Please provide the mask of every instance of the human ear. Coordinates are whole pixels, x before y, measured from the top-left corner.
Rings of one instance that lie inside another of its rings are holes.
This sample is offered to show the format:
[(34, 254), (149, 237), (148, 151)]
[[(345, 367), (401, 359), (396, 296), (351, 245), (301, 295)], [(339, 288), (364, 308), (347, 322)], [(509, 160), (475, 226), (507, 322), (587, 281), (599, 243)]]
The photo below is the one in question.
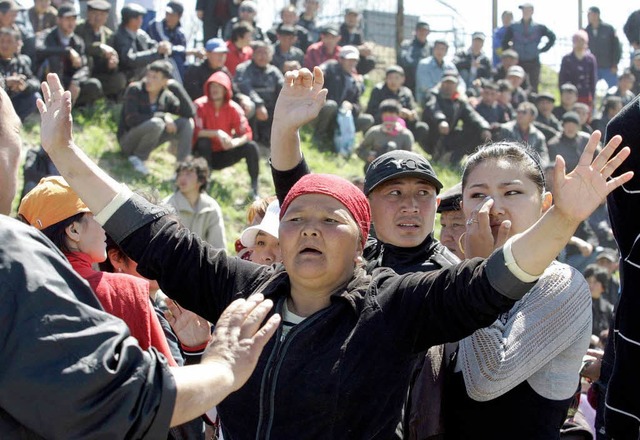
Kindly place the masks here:
[(542, 210), (543, 214), (545, 212), (552, 206), (553, 202), (553, 197), (551, 192), (547, 191), (542, 194)]

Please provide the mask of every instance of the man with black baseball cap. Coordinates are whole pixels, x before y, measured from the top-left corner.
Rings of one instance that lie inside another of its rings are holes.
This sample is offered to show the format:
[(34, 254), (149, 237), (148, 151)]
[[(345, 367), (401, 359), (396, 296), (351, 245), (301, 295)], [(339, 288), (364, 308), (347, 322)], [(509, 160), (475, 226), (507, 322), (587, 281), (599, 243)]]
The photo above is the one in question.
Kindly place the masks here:
[(59, 6), (57, 16), (57, 26), (50, 30), (44, 39), (38, 42), (36, 48), (37, 58), (46, 71), (52, 73), (57, 73), (63, 83), (63, 87), (71, 92), (72, 102), (77, 105), (92, 103), (103, 96), (102, 86), (99, 80), (91, 77), (86, 55), (86, 48), (83, 39), (75, 33), (78, 12), (73, 4), (66, 3)]
[(141, 78), (145, 73), (145, 68), (152, 62), (170, 56), (172, 51), (172, 44), (166, 40), (159, 43), (152, 39), (142, 28), (143, 20), (147, 12), (145, 8), (135, 3), (128, 3), (121, 10), (122, 21), (114, 37), (114, 47), (118, 53), (120, 64), (120, 69), (125, 73), (128, 81), (137, 80)]
[(102, 86), (104, 95), (114, 100), (119, 99), (127, 84), (125, 74), (119, 71), (119, 57), (113, 46), (114, 32), (106, 26), (111, 6), (107, 0), (90, 0), (86, 3), (87, 9), (86, 20), (77, 27), (75, 32), (82, 38), (85, 44), (91, 76), (98, 79)]

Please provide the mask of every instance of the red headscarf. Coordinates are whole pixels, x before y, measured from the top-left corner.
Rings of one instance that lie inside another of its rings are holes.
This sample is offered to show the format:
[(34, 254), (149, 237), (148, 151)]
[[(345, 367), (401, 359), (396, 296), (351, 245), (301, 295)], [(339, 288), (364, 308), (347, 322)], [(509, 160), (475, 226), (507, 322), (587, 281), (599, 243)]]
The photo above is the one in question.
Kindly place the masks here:
[(289, 191), (282, 205), (280, 212), (280, 219), (281, 219), (292, 201), (299, 196), (307, 194), (322, 194), (330, 196), (342, 203), (348, 210), (360, 229), (362, 238), (362, 242), (363, 248), (367, 238), (370, 227), (370, 214), (369, 203), (365, 195), (354, 185), (345, 179), (338, 176), (327, 174), (307, 174), (300, 179)]

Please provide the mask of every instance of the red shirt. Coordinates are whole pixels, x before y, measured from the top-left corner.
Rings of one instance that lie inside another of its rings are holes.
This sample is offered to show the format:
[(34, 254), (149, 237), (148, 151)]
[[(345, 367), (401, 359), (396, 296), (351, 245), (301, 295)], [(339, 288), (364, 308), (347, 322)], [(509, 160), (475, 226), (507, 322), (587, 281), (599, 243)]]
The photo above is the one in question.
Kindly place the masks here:
[(64, 253), (74, 270), (88, 282), (106, 312), (122, 319), (128, 326), (132, 336), (136, 338), (141, 348), (145, 350), (152, 346), (166, 357), (170, 366), (178, 366), (171, 354), (164, 332), (150, 302), (148, 281), (126, 274), (95, 271), (91, 266), (91, 261), (88, 255), (80, 252)]
[(253, 50), (250, 46), (246, 46), (241, 49), (236, 46), (230, 39), (226, 42), (228, 49), (228, 51), (226, 60), (225, 65), (233, 77), (235, 75), (238, 64), (251, 59), (253, 54)]
[(304, 59), (304, 66), (312, 71), (315, 66), (319, 66), (326, 61), (332, 59), (339, 60), (339, 52), (342, 47), (337, 45), (332, 53), (327, 53), (323, 42), (321, 41), (310, 45), (307, 50)]

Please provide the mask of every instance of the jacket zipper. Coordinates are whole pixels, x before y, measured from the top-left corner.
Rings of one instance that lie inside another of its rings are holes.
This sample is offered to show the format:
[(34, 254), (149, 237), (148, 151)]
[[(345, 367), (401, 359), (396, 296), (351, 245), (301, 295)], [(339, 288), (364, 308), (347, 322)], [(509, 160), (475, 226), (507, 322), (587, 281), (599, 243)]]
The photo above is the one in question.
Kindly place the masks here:
[[(268, 360), (266, 369), (263, 374), (260, 391), (260, 412), (258, 424), (256, 431), (256, 440), (264, 439), (269, 440), (274, 419), (275, 395), (277, 384), (277, 379), (287, 351), (293, 340), (300, 332), (309, 327), (322, 316), (328, 312), (329, 307), (307, 318), (303, 321), (292, 328), (286, 336), (283, 335), (282, 326), (278, 329), (276, 344)], [(277, 310), (281, 313), (286, 298), (282, 298), (279, 302)]]

